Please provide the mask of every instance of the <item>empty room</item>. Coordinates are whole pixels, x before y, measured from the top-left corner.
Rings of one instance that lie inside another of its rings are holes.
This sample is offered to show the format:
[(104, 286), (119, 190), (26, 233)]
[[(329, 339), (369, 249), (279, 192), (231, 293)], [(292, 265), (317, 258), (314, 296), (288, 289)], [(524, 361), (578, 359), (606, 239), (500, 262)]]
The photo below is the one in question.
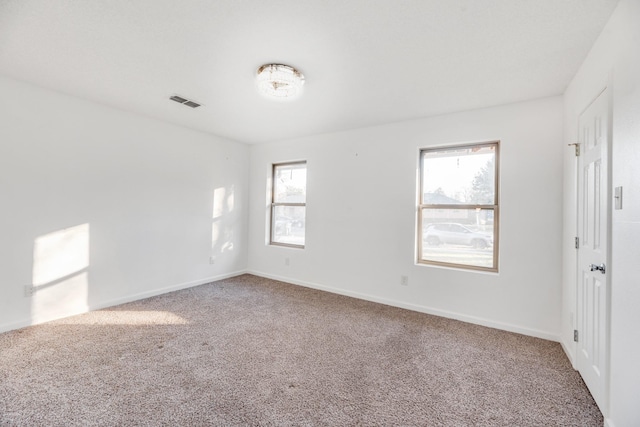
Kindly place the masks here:
[(640, 426), (640, 289), (636, 270), (640, 249), (640, 0), (180, 0), (0, 0), (0, 426), (210, 425), (215, 426)]

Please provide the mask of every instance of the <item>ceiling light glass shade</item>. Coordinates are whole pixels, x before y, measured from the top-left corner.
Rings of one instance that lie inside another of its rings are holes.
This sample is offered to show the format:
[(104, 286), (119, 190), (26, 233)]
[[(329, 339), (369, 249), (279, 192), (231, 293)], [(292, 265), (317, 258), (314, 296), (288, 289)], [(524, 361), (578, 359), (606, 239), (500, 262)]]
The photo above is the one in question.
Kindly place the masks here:
[(267, 64), (260, 67), (257, 72), (257, 84), (259, 92), (265, 96), (276, 99), (289, 99), (297, 97), (301, 93), (304, 82), (304, 76), (297, 70), (290, 66), (279, 64)]

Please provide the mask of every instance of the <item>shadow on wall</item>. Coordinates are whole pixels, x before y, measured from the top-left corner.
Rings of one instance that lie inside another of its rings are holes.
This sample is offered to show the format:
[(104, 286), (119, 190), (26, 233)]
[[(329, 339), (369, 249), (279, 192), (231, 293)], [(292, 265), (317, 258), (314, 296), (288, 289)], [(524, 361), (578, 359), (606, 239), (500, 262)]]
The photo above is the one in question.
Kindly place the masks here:
[(40, 236), (34, 242), (32, 286), (26, 291), (31, 294), (31, 317), (32, 323), (38, 323), (59, 317), (88, 311), (88, 297), (90, 254), (89, 244), (90, 238), (90, 225), (86, 223), (80, 225), (64, 229)]
[(219, 187), (214, 190), (212, 224), (212, 259), (222, 256), (234, 250), (233, 240), (234, 226), (234, 219), (232, 215), (234, 208), (234, 185), (227, 187)]

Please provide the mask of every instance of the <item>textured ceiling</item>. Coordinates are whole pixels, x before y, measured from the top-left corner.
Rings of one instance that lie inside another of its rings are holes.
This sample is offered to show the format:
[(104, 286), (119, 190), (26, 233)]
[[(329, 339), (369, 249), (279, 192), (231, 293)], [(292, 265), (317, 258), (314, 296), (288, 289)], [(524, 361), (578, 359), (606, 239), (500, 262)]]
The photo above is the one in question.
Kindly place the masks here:
[[(615, 0), (141, 0), (0, 0), (0, 73), (38, 85), (243, 142), (257, 143), (348, 129), (562, 94), (617, 4)], [(267, 62), (287, 63), (301, 70), (307, 79), (302, 97), (292, 102), (272, 102), (255, 92), (255, 70)], [(192, 110), (167, 99), (176, 93), (204, 105)]]

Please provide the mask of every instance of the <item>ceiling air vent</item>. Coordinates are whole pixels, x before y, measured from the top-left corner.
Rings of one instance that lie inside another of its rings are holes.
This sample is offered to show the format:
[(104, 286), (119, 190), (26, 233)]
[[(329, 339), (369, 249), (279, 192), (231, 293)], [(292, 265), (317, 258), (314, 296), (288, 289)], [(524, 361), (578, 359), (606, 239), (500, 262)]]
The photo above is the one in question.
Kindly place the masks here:
[(193, 108), (196, 108), (200, 106), (201, 105), (192, 101), (183, 102), (185, 103), (183, 104)]
[(170, 99), (181, 104), (188, 106), (192, 108), (196, 108), (202, 105), (200, 104), (195, 102), (187, 99), (180, 96), (175, 95), (170, 97)]

